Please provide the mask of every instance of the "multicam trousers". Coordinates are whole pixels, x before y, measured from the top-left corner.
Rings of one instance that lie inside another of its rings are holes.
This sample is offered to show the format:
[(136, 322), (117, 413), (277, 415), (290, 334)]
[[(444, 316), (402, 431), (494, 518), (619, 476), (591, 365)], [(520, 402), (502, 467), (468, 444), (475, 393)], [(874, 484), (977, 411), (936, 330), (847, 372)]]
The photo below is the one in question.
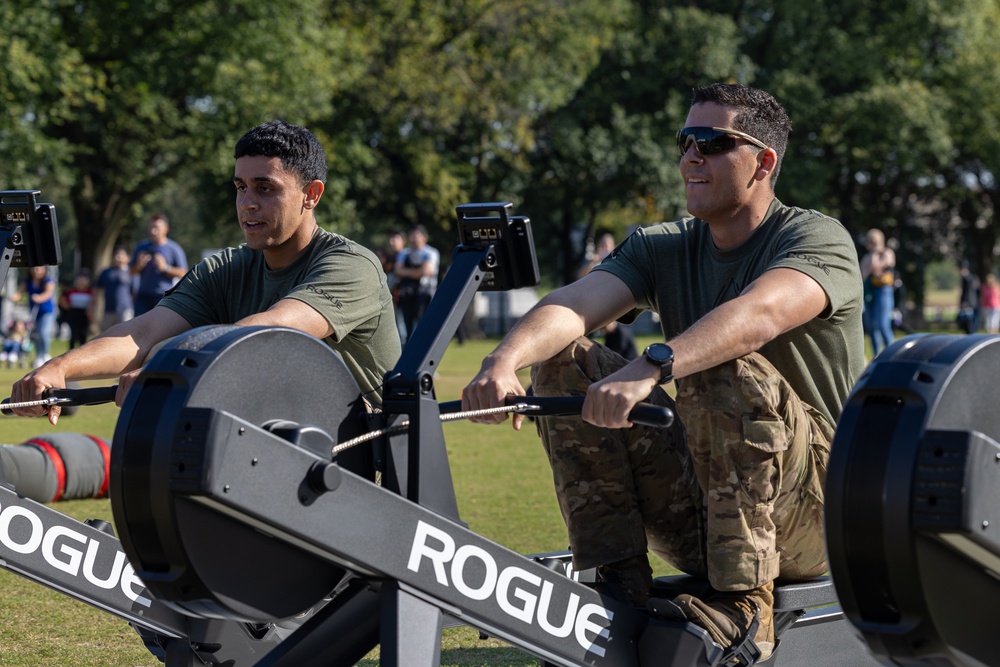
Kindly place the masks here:
[[(678, 381), (676, 401), (658, 386), (647, 400), (675, 410), (674, 426), (665, 430), (636, 425), (628, 429), (603, 429), (583, 422), (578, 416), (537, 418), (537, 426), (553, 470), (554, 482), (577, 568), (590, 568), (651, 551), (685, 573), (706, 577), (716, 590), (732, 591), (752, 589), (776, 579), (791, 581), (815, 578), (826, 570), (823, 534), (823, 488), (833, 428), (821, 414), (800, 400), (788, 384), (763, 356), (753, 353)], [(627, 364), (621, 356), (586, 338), (580, 338), (558, 355), (532, 368), (533, 391), (538, 395), (584, 395), (589, 385)]]

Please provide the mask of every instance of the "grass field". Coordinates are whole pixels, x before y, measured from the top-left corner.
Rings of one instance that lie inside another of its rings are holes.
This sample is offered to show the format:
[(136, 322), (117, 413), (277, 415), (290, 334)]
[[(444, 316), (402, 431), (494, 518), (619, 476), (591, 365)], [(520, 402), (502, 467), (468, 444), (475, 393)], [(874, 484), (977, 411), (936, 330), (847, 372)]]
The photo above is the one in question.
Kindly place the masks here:
[[(565, 529), (556, 506), (549, 469), (531, 424), (518, 433), (507, 425), (490, 427), (455, 421), (444, 426), (462, 519), (475, 531), (518, 552), (533, 553), (564, 549), (567, 544)], [(0, 665), (7, 667), (154, 667), (160, 663), (148, 653), (133, 630), (123, 621), (6, 571), (0, 569)], [(467, 628), (445, 630), (441, 664), (459, 666), (503, 666), (516, 667), (539, 664), (537, 660), (495, 640), (480, 640), (477, 632)], [(452, 343), (440, 365), (436, 379), (437, 397), (442, 401), (458, 398), (460, 390), (477, 373), (480, 361), (492, 348), (496, 341), (471, 341), (462, 346)], [(118, 409), (111, 405), (80, 408), (75, 415), (61, 418), (56, 430), (88, 433), (112, 440)], [(45, 420), (0, 416), (0, 442), (13, 444), (53, 430)], [(77, 519), (94, 518), (111, 520), (110, 501), (103, 500), (57, 502), (53, 507)], [(10, 386), (24, 371), (0, 368), (0, 397), (8, 396)], [(375, 654), (360, 663), (369, 667), (378, 664)], [(661, 564), (656, 573), (670, 572)], [(220, 553), (225, 554), (225, 545), (219, 545)]]

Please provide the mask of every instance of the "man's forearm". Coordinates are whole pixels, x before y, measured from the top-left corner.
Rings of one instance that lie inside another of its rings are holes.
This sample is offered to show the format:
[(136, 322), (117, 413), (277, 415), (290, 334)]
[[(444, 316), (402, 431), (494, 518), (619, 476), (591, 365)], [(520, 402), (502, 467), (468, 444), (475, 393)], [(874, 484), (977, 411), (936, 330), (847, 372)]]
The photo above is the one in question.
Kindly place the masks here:
[(49, 363), (59, 368), (68, 381), (114, 378), (140, 367), (144, 356), (142, 350), (131, 338), (114, 336), (112, 328), (109, 331), (89, 341), (83, 345), (53, 359)]
[(541, 301), (519, 320), (493, 353), (486, 357), (482, 367), (499, 366), (512, 371), (519, 370), (548, 359), (555, 355), (576, 339), (602, 327), (633, 309), (636, 304), (630, 290), (620, 279), (606, 272), (598, 271), (546, 295)]
[(484, 359), (483, 366), (492, 365), (503, 365), (515, 371), (550, 358), (559, 352), (577, 338), (586, 334), (585, 325), (577, 313), (563, 305), (541, 303), (520, 319), (495, 350)]
[(398, 277), (409, 279), (420, 279), (423, 275), (423, 269), (420, 267), (409, 267), (401, 266), (395, 269), (395, 272)]

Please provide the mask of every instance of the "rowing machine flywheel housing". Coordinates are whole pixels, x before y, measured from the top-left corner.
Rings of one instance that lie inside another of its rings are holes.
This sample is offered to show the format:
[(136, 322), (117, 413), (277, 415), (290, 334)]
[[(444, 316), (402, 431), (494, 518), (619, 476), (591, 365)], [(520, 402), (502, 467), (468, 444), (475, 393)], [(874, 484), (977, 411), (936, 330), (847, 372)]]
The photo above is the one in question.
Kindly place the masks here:
[[(113, 439), (110, 487), (114, 519), (128, 560), (155, 597), (187, 615), (258, 622), (291, 617), (308, 609), (331, 592), (345, 573), (340, 567), (307, 552), (288, 545), (226, 515), (224, 507), (212, 507), (195, 499), (197, 488), (209, 481), (222, 456), (239, 456), (239, 439), (222, 440), (207, 436), (213, 422), (232, 415), (332, 461), (332, 445), (365, 432), (365, 411), (359, 387), (340, 356), (318, 339), (290, 328), (216, 326), (196, 329), (172, 340), (152, 357), (130, 391), (121, 412)], [(339, 466), (370, 479), (375, 475), (369, 448), (356, 447), (337, 456)], [(247, 464), (266, 466), (268, 461), (255, 459)]]
[(1000, 598), (1000, 411), (996, 395), (1000, 371), (1000, 337), (980, 335), (923, 335), (904, 338), (887, 348), (870, 364), (846, 403), (832, 445), (826, 491), (826, 529), (830, 568), (842, 608), (876, 655), (899, 664), (968, 665), (996, 664), (995, 621), (989, 612)]

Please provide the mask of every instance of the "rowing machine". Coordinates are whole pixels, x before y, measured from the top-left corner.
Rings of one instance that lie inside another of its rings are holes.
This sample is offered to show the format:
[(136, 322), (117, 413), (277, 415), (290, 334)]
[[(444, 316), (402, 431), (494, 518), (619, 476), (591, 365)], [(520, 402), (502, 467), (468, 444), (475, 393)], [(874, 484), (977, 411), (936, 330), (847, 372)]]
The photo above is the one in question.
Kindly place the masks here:
[[(459, 518), (432, 377), (455, 328), (488, 269), (498, 266), (494, 245), (469, 243), (459, 246), (450, 270), (395, 369), (385, 376), (383, 413), (370, 416), (355, 408), (359, 391), (339, 358), (317, 340), (294, 330), (216, 327), (181, 336), (155, 354), (125, 401), (113, 442), (112, 505), (126, 554), (156, 597), (178, 613), (261, 623), (325, 603), (306, 623), (258, 663), (258, 667), (353, 664), (379, 643), (382, 665), (434, 665), (440, 658), (439, 633), (447, 618), (457, 619), (555, 665), (719, 665), (734, 659), (752, 662), (751, 648), (731, 656), (692, 623), (664, 619), (620, 604), (550, 567), (554, 561), (530, 560), (470, 531)], [(836, 609), (803, 614), (803, 607), (835, 602), (829, 581), (780, 590), (776, 596), (789, 613), (781, 615), (782, 646), (768, 665), (823, 644), (839, 644), (835, 662), (813, 661), (817, 664), (874, 664), (850, 637)], [(406, 417), (406, 431), (374, 442), (352, 458), (330, 455), (333, 445), (359, 432), (396, 425)], [(289, 385), (264, 393), (257, 377), (286, 378)], [(212, 548), (219, 541), (237, 546), (239, 563)], [(350, 582), (334, 596), (330, 590), (343, 576)], [(374, 483), (375, 471), (382, 472), (382, 486)]]
[[(525, 271), (498, 272), (495, 244), (467, 243), (460, 247), (451, 270), (396, 369), (385, 377), (385, 413), (369, 416), (356, 401), (360, 392), (336, 355), (318, 341), (293, 330), (212, 328), (183, 335), (156, 355), (125, 404), (113, 443), (112, 505), (129, 560), (119, 559), (118, 541), (97, 527), (60, 523), (60, 515), (0, 487), (0, 541), (7, 567), (131, 621), (168, 667), (192, 667), (197, 664), (270, 667), (352, 664), (379, 642), (383, 664), (433, 665), (439, 660), (439, 630), (450, 618), (473, 626), (557, 665), (719, 665), (727, 658), (699, 627), (626, 608), (566, 575), (566, 554), (528, 559), (470, 532), (459, 519), (440, 423), (441, 407), (434, 397), (433, 372), (478, 283), (490, 272), (490, 285)], [(778, 649), (766, 665), (878, 665), (851, 634), (827, 580), (775, 590)], [(875, 577), (861, 578), (872, 552), (842, 547), (865, 543), (862, 505), (852, 502), (827, 530), (843, 529), (831, 544), (831, 565), (852, 619), (871, 643), (871, 621), (853, 609)], [(893, 383), (924, 382), (922, 400), (956, 410), (955, 430), (977, 415), (960, 411), (962, 394), (976, 388), (968, 355), (935, 356), (934, 382), (900, 372)], [(94, 589), (59, 580), (60, 564), (30, 571), (28, 546), (37, 544), (78, 564), (73, 549), (94, 557), (81, 579), (102, 578), (121, 562), (114, 588), (148, 599), (148, 606), (96, 598)], [(907, 664), (925, 659), (912, 648), (879, 639), (887, 649), (878, 655)], [(331, 446), (383, 427), (388, 435), (331, 457)], [(656, 581), (655, 595), (671, 597), (683, 586), (705, 584), (676, 578)], [(878, 479), (831, 459), (831, 480), (849, 468), (852, 482)], [(477, 209), (477, 232), (505, 232)], [(291, 379), (264, 396), (259, 377)], [(934, 539), (982, 555), (964, 540)], [(892, 445), (897, 448), (908, 420), (901, 419)], [(955, 616), (948, 630), (968, 615), (951, 603)], [(300, 387), (330, 389), (322, 398)], [(945, 393), (951, 375), (964, 379)], [(951, 657), (971, 656), (963, 645)], [(850, 565), (844, 585), (837, 571)], [(226, 541), (229, 554), (212, 548)], [(946, 645), (956, 635), (940, 632)], [(150, 586), (143, 592), (135, 574)], [(405, 416), (409, 426), (396, 434)]]
[[(250, 665), (277, 645), (289, 630), (274, 624), (248, 625), (225, 620), (197, 618), (178, 614), (150, 596), (123, 553), (110, 525), (102, 521), (80, 522), (19, 494), (7, 481), (0, 464), (0, 566), (126, 620), (138, 630), (150, 651), (178, 667), (201, 665)], [(60, 264), (62, 256), (54, 205), (36, 202), (37, 190), (0, 192), (0, 285), (5, 285), (9, 268)], [(113, 388), (55, 390), (43, 400), (69, 407), (114, 400)]]

